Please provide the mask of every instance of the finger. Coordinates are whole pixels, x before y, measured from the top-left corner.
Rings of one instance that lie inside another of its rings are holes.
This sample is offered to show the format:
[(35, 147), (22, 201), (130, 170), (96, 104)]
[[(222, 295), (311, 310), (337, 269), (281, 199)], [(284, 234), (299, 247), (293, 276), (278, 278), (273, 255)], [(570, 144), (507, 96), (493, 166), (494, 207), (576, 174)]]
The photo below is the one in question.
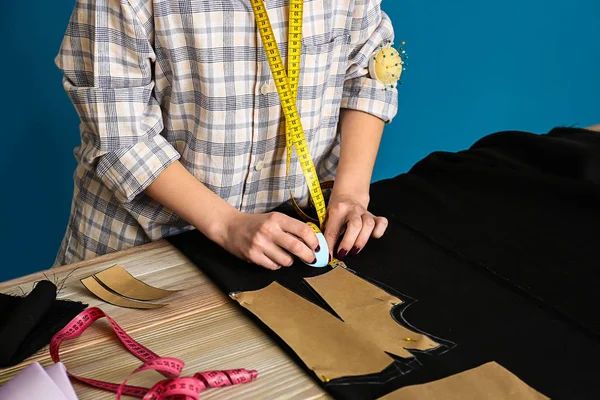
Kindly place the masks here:
[[(283, 231), (293, 235), (302, 240), (306, 247), (310, 248), (311, 252), (317, 249), (319, 245), (318, 239), (316, 235), (309, 226), (305, 223), (298, 220), (282, 214), (283, 218), (280, 220), (279, 225)], [(278, 244), (289, 251), (290, 249), (286, 246), (279, 243)], [(308, 262), (312, 261), (312, 257), (309, 261)], [(295, 255), (297, 253), (291, 252)]]
[[(307, 263), (313, 263), (316, 259), (314, 251), (307, 246), (303, 241), (296, 237), (290, 234), (283, 233), (274, 240), (276, 245), (294, 255), (302, 260)], [(311, 231), (314, 237), (314, 232)]]
[(352, 212), (348, 217), (346, 223), (346, 231), (344, 235), (343, 239), (338, 248), (338, 258), (343, 259), (353, 247), (362, 229), (362, 219), (361, 214), (357, 212)]
[(375, 217), (371, 213), (366, 213), (362, 215), (362, 228), (351, 250), (350, 251), (350, 255), (356, 255), (364, 248), (372, 234), (373, 231), (376, 225)]
[(375, 217), (375, 226), (371, 235), (372, 237), (376, 239), (381, 238), (384, 234), (388, 226), (388, 221), (386, 218), (382, 217)]
[[(288, 267), (292, 265), (294, 260), (292, 256), (279, 246), (275, 243), (271, 243), (265, 247), (264, 253), (271, 261), (280, 266), (284, 267)], [(302, 244), (307, 250), (312, 253), (304, 244)], [(295, 239), (299, 242), (301, 241)]]
[(251, 253), (247, 259), (250, 262), (267, 269), (272, 270), (277, 270), (282, 267), (269, 258), (264, 252), (260, 252), (256, 251), (255, 253)]
[(330, 210), (325, 228), (324, 236), (326, 240), (330, 254), (331, 255), (334, 253), (336, 244), (338, 239), (342, 232), (344, 221), (344, 214), (339, 212), (335, 212), (334, 210)]

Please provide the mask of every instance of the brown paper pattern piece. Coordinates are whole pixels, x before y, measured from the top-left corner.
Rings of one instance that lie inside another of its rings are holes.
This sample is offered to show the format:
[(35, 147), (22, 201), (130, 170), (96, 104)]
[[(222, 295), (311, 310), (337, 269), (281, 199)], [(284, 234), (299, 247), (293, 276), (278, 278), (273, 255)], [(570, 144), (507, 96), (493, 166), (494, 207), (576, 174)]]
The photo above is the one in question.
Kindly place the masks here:
[(131, 299), (145, 301), (162, 299), (178, 291), (160, 289), (149, 285), (135, 278), (120, 265), (115, 265), (94, 275), (98, 281), (111, 290), (120, 295)]
[(233, 298), (255, 315), (287, 343), (309, 368), (315, 371), (318, 377), (324, 381), (344, 376), (363, 375), (379, 372), (392, 363), (393, 359), (382, 351), (376, 344), (366, 340), (344, 323), (321, 308), (274, 282), (261, 290), (232, 294)]
[(508, 399), (529, 400), (549, 399), (529, 386), (512, 373), (495, 362), (490, 362), (473, 369), (433, 382), (402, 388), (380, 398), (380, 400), (418, 400), (422, 399), (435, 400), (504, 400)]
[(166, 304), (144, 303), (122, 297), (108, 290), (104, 287), (92, 276), (90, 276), (81, 280), (82, 284), (92, 293), (102, 300), (114, 305), (128, 308), (147, 309), (153, 309), (165, 306)]
[(391, 309), (402, 301), (341, 267), (336, 267), (331, 271), (315, 278), (304, 279), (333, 309), (343, 320), (342, 322), (328, 312), (275, 282), (261, 290), (232, 294), (233, 298), (255, 315), (289, 345), (310, 369), (323, 381), (342, 377), (366, 375), (380, 372), (394, 361), (386, 352), (407, 358), (414, 357), (407, 349), (430, 350), (439, 347), (438, 343), (401, 325), (392, 318)]
[(312, 288), (323, 298), (342, 319), (348, 325), (362, 336), (375, 343), (384, 351), (405, 358), (412, 358), (414, 356), (405, 349), (431, 350), (440, 346), (426, 335), (417, 333), (399, 324), (391, 315), (391, 308), (402, 303), (400, 299), (392, 295), (341, 267), (337, 267), (328, 273), (315, 277), (305, 279)]

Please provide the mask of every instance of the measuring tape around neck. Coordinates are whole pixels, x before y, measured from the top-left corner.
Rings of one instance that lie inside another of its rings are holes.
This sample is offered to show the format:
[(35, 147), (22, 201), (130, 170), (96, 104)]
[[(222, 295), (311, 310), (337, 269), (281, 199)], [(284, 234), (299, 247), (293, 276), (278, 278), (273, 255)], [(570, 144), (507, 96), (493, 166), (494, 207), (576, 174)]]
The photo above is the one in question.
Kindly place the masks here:
[[(303, 0), (290, 0), (289, 11), (288, 56), (288, 72), (286, 72), (263, 0), (251, 0), (253, 10), (256, 22), (280, 99), (286, 123), (286, 177), (289, 183), (292, 146), (296, 149), (301, 167), (308, 186), (310, 195), (317, 214), (319, 227), (312, 223), (308, 223), (315, 233), (319, 234), (324, 227), (326, 215), (326, 205), (318, 177), (301, 122), (296, 103), (300, 65), (303, 15)], [(291, 199), (297, 211), (303, 219), (314, 220), (303, 212), (297, 204), (290, 187)]]

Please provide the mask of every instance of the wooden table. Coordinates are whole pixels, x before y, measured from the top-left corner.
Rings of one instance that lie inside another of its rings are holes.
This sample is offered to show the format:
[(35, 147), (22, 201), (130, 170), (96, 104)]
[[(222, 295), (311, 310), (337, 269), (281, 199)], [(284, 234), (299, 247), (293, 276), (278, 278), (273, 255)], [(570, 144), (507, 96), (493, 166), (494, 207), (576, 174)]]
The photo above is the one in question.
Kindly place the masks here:
[[(259, 370), (259, 378), (251, 383), (228, 388), (210, 389), (201, 394), (201, 399), (320, 399), (329, 398), (321, 388), (305, 373), (224, 294), (184, 256), (164, 240), (76, 264), (61, 267), (5, 282), (0, 284), (0, 292), (21, 295), (23, 290), (28, 293), (36, 281), (46, 277), (60, 285), (66, 279), (58, 298), (81, 301), (101, 308), (114, 319), (135, 339), (161, 356), (180, 358), (186, 363), (183, 376), (206, 370), (243, 368)], [(112, 332), (105, 319), (101, 319), (89, 328), (80, 338), (64, 343), (61, 349), (61, 358), (71, 372), (77, 375), (119, 383), (140, 364), (139, 360), (124, 350)], [(152, 285), (167, 289), (185, 289), (164, 300), (168, 305), (159, 309), (143, 310), (121, 308), (105, 303), (87, 291), (79, 280), (114, 265), (119, 263), (134, 276)], [(8, 380), (32, 361), (39, 361), (43, 366), (53, 364), (46, 347), (23, 363), (0, 372), (0, 384)], [(80, 400), (115, 399), (114, 394), (85, 386), (76, 382), (74, 386)], [(149, 371), (133, 377), (129, 384), (150, 387), (164, 377), (155, 372)]]

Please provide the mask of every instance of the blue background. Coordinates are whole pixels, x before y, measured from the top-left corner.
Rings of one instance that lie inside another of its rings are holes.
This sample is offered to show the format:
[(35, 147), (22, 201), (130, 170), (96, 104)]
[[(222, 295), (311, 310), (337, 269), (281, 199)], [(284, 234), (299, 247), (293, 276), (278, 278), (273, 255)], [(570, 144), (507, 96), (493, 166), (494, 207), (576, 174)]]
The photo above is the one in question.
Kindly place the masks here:
[[(393, 176), (404, 171), (430, 151), (463, 149), (485, 134), (500, 130), (517, 129), (542, 133), (557, 125), (589, 126), (600, 122), (600, 2), (596, 0), (507, 0), (500, 2), (473, 0), (384, 0), (383, 7), (394, 21), (398, 43), (404, 40), (409, 54), (409, 65), (400, 88), (400, 111), (394, 122), (387, 127), (374, 175), (375, 180)], [(67, 222), (73, 185), (72, 176), (75, 165), (72, 150), (78, 143), (78, 118), (61, 86), (61, 76), (53, 62), (73, 6), (73, 0), (55, 2), (33, 0), (25, 2), (4, 2), (0, 7), (0, 29), (2, 41), (0, 71), (3, 79), (0, 112), (2, 116), (0, 156), (0, 207), (2, 223), (0, 281), (51, 267)]]

